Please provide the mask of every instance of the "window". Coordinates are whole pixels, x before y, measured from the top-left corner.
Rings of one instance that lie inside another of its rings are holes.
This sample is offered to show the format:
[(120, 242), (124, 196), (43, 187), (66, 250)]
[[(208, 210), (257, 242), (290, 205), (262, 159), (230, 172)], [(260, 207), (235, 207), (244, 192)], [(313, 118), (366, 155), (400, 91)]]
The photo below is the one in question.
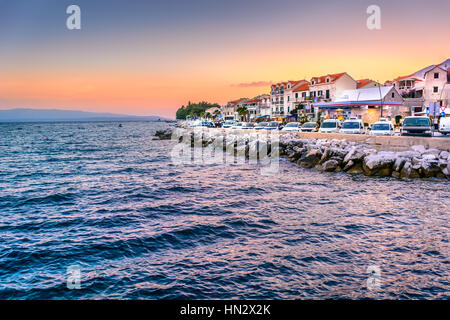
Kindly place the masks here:
[(392, 92), (391, 97), (394, 98), (395, 98), (395, 92)]
[(330, 90), (326, 90), (326, 99), (329, 99), (330, 97)]
[(328, 79), (327, 77), (326, 82), (329, 83), (330, 81), (329, 77)]
[(314, 79), (311, 83), (313, 86), (315, 83)]
[(290, 96), (288, 96), (287, 99), (288, 103), (290, 100)]
[(319, 97), (323, 95), (323, 91), (321, 89), (320, 91), (319, 89), (318, 94)]
[(290, 112), (290, 107), (288, 105), (287, 112)]
[(439, 79), (439, 73), (434, 73), (434, 79)]
[(433, 91), (434, 93), (438, 93), (438, 87), (433, 87)]
[(298, 97), (298, 93), (295, 93), (295, 97), (297, 100)]
[(306, 92), (303, 92), (302, 94), (302, 98), (303, 96), (305, 99), (306, 95)]

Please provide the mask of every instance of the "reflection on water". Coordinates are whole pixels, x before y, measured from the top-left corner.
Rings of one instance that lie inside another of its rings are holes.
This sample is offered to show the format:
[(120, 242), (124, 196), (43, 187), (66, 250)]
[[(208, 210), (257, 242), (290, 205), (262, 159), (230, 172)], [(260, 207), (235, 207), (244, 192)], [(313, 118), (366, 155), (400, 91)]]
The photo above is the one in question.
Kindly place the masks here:
[[(165, 124), (139, 123), (124, 123), (121, 129), (114, 123), (70, 123), (66, 124), (0, 124), (0, 298), (98, 298), (147, 298), (151, 299), (250, 298), (298, 299), (313, 298), (449, 298), (449, 253), (448, 246), (450, 197), (448, 181), (403, 181), (387, 178), (371, 178), (335, 173), (328, 174), (306, 169), (283, 160), (278, 176), (262, 176), (257, 166), (245, 164), (207, 165), (173, 165), (170, 160), (170, 141), (152, 141), (152, 132)], [(77, 264), (81, 269), (81, 290), (67, 290), (67, 267)], [(381, 288), (373, 291), (367, 290), (368, 266), (379, 266)]]

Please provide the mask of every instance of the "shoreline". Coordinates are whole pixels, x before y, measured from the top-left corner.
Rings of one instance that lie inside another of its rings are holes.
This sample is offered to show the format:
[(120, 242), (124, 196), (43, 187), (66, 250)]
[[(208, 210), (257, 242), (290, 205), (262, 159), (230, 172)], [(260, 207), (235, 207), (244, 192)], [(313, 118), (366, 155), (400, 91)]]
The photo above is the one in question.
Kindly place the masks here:
[[(253, 160), (268, 156), (272, 157), (276, 152), (279, 157), (296, 163), (304, 168), (312, 168), (324, 172), (345, 172), (351, 174), (363, 174), (367, 176), (390, 176), (401, 179), (414, 178), (437, 178), (450, 179), (450, 143), (445, 139), (436, 139), (416, 137), (378, 137), (362, 135), (353, 135), (314, 133), (302, 133), (276, 132), (276, 142), (272, 143), (271, 138), (273, 131), (251, 132), (244, 130), (233, 130), (210, 128), (204, 128), (199, 130), (179, 129), (166, 131), (165, 135), (157, 133), (161, 140), (171, 139), (194, 147), (198, 146), (202, 148), (211, 147), (231, 153), (235, 156), (243, 156), (247, 159)], [(437, 149), (436, 144), (442, 148)]]

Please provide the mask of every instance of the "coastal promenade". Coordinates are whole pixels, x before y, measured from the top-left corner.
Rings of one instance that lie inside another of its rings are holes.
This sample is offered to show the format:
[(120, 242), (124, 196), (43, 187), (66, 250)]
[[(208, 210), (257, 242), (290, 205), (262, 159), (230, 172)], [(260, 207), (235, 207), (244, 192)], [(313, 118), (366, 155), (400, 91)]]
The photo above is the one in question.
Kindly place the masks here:
[[(421, 145), (428, 149), (437, 149), (450, 152), (450, 138), (434, 138), (410, 136), (373, 136), (361, 134), (351, 134), (329, 133), (307, 132), (298, 132), (298, 133), (278, 131), (281, 134), (297, 135), (301, 139), (326, 139), (330, 140), (334, 139), (341, 140), (345, 140), (351, 142), (355, 142), (373, 147), (378, 151), (405, 151), (416, 145)], [(218, 129), (213, 129), (210, 130), (220, 130), (224, 132), (246, 134), (256, 131), (242, 130)], [(263, 131), (258, 131), (258, 133), (263, 133)], [(268, 134), (272, 131), (266, 131)]]

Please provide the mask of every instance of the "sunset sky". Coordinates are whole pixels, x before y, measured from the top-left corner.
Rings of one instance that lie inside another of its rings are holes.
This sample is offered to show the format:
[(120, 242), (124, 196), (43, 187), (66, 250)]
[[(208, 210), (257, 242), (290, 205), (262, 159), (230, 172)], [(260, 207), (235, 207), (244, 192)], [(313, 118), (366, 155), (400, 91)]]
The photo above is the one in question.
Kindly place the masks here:
[[(159, 115), (174, 118), (176, 110), (180, 105), (201, 100), (220, 103), (241, 97), (249, 97), (269, 92), (269, 82), (306, 79), (330, 73), (347, 72), (355, 79), (369, 78), (383, 82), (398, 76), (409, 74), (428, 65), (437, 64), (450, 57), (450, 0), (369, 1), (361, 0), (322, 1), (212, 0), (163, 0), (157, 1), (107, 0), (0, 0), (0, 109), (21, 107), (70, 109), (143, 115)], [(74, 3), (81, 7), (82, 30), (71, 30), (66, 29), (66, 7)], [(367, 7), (373, 4), (381, 6), (382, 30), (371, 31), (366, 28)]]

